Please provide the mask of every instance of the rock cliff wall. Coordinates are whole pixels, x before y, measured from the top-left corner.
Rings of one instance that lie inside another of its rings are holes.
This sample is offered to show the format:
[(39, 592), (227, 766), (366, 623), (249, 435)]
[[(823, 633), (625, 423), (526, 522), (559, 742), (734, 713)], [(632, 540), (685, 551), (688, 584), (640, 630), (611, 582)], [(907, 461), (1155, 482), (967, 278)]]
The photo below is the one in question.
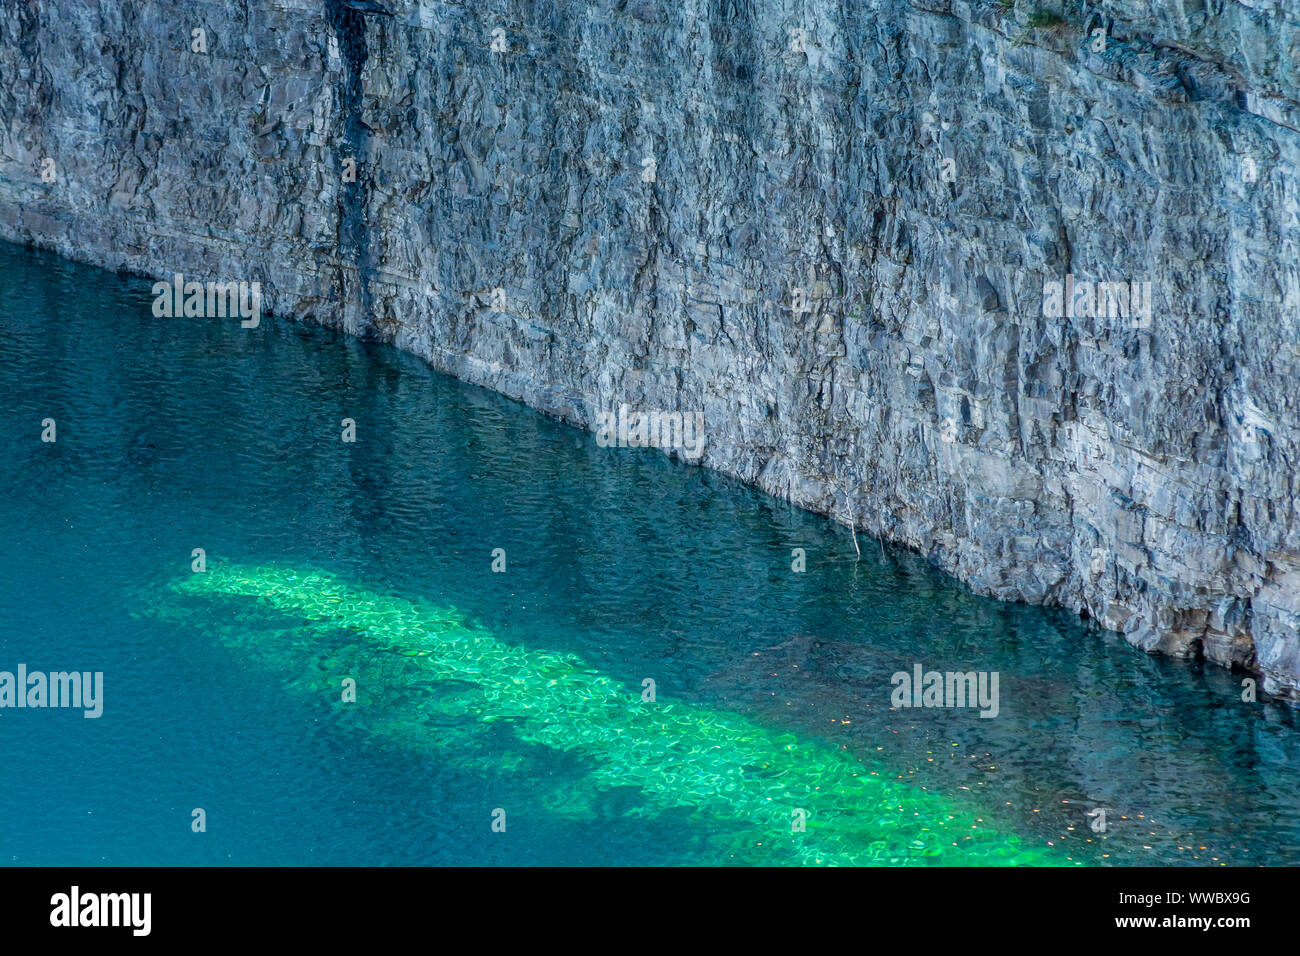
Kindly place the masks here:
[[(321, 0), (5, 3), (0, 8), (0, 236), (145, 275), (262, 282), (264, 308), (397, 344), (456, 376), (499, 390), (584, 428), (617, 407), (703, 415), (706, 465), (924, 552), (980, 592), (1083, 610), (1144, 648), (1257, 669), (1271, 692), (1300, 700), (1300, 410), (1300, 190), (1300, 37), (1296, 1), (1115, 0), (1078, 4), (944, 0), (536, 0)], [(1150, 292), (1149, 307), (1118, 309), (1128, 291)], [(1099, 306), (1091, 282), (1123, 283)]]

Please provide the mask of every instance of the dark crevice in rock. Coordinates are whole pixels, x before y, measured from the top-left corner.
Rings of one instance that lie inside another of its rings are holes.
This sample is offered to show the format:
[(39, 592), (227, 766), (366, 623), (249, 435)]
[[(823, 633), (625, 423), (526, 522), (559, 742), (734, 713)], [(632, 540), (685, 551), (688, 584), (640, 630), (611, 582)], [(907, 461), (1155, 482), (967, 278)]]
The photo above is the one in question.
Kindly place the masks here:
[(377, 270), (376, 259), (367, 215), (371, 190), (371, 170), (368, 162), (371, 132), (363, 117), (364, 105), (363, 73), (368, 55), (365, 20), (366, 14), (385, 13), (376, 4), (346, 0), (325, 0), (327, 20), (337, 40), (344, 65), (344, 75), (340, 90), (341, 124), (346, 153), (356, 164), (356, 181), (342, 183), (338, 224), (339, 250), (351, 252), (357, 271), (361, 313), (356, 334), (365, 341), (375, 338), (372, 282)]

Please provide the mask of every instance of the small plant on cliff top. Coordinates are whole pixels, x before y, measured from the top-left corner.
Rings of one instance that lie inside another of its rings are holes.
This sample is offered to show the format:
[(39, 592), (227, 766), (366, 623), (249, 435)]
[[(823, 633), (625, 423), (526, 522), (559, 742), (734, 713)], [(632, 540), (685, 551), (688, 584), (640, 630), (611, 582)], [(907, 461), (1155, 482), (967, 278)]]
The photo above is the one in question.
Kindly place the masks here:
[(1042, 30), (1057, 34), (1061, 33), (1070, 26), (1070, 22), (1063, 14), (1041, 7), (1037, 7), (1028, 16), (1026, 20), (1026, 29), (1019, 33), (1011, 43), (1017, 47), (1024, 45), (1029, 39), (1032, 32)]
[(1032, 29), (1054, 30), (1058, 31), (1068, 24), (1068, 20), (1059, 13), (1041, 7), (1034, 10), (1027, 19), (1027, 26)]

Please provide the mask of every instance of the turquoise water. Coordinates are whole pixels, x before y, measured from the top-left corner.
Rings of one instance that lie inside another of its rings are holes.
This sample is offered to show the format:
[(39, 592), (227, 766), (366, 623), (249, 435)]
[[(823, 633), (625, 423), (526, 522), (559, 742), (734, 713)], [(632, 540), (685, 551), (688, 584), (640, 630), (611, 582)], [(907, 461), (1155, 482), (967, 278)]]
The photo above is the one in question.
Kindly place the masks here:
[[(860, 562), (844, 529), (652, 450), (612, 449), (512, 402), (432, 372), (418, 359), (326, 331), (265, 318), (255, 331), (229, 319), (154, 319), (149, 284), (0, 245), (0, 380), (6, 520), (0, 539), (0, 669), (104, 671), (104, 716), (90, 721), (74, 710), (0, 710), (0, 861), (12, 864), (1050, 864), (1285, 864), (1300, 860), (1300, 753), (1294, 712), (1272, 703), (1240, 703), (1240, 674), (1146, 656), (1067, 613), (977, 598), (912, 554), (865, 540)], [(975, 709), (890, 709), (891, 674), (924, 668), (999, 672), (999, 716), (982, 720)], [(1107, 807), (1106, 833), (1089, 829), (1091, 808)], [(807, 573), (791, 573), (791, 549), (807, 549)], [(40, 442), (42, 419), (57, 420), (57, 443)], [(342, 418), (356, 419), (357, 443), (340, 441)], [(206, 811), (207, 832), (191, 832), (193, 808)], [(505, 548), (506, 572), (492, 573), (492, 549)], [(356, 702), (342, 701), (342, 678), (356, 680)], [(193, 574), (191, 552), (202, 547), (208, 570)], [(644, 679), (655, 680), (656, 701), (641, 699)]]

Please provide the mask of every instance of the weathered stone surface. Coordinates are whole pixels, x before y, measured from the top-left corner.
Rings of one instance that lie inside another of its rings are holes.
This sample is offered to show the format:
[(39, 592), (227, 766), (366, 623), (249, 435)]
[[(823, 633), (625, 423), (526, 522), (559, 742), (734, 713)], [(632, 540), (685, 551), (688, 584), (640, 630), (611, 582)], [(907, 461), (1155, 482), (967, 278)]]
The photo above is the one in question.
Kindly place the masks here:
[[(0, 7), (0, 235), (119, 269), (263, 282), (267, 308), (386, 341), (585, 428), (611, 406), (703, 412), (708, 442), (702, 463), (925, 552), (980, 592), (1083, 610), (1142, 647), (1257, 669), (1269, 691), (1300, 700), (1300, 454), (1299, 63), (1295, 0), (1118, 0), (1045, 10), (957, 0), (651, 2), (360, 0), (17, 3)], [(1152, 319), (1044, 316), (1043, 283), (1065, 279), (1152, 283)], [(191, 30), (202, 28), (208, 52), (191, 52)], [(357, 182), (343, 181), (345, 159), (358, 161)], [(490, 48), (499, 27), (509, 48)]]

